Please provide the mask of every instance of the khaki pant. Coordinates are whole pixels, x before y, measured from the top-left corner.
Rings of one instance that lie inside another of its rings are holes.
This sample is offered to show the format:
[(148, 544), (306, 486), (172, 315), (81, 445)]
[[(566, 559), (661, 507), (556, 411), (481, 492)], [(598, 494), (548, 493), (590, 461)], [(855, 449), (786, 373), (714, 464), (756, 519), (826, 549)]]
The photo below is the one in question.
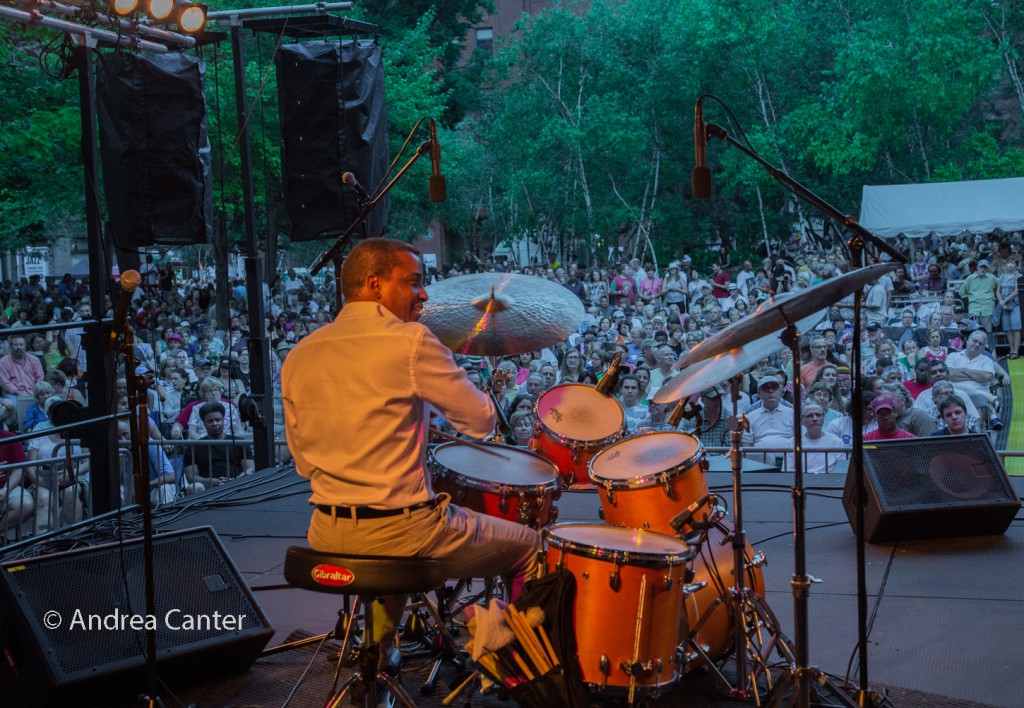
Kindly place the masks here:
[(449, 578), (509, 576), (531, 579), (537, 574), (537, 554), (540, 544), (539, 534), (529, 527), (503, 519), (482, 514), (448, 503), (448, 494), (440, 494), (437, 507), (420, 509), (385, 518), (359, 519), (335, 516), (318, 511), (313, 512), (307, 536), (311, 548), (321, 551), (355, 555), (374, 555), (427, 558), (441, 561)]
[[(511, 593), (514, 598), (525, 581), (536, 577), (538, 568), (537, 555), (541, 539), (537, 532), (523, 525), (449, 504), (448, 494), (440, 494), (438, 505), (384, 518), (356, 519), (328, 514), (314, 510), (307, 535), (311, 549), (350, 555), (372, 555), (426, 558), (442, 561), (448, 578), (512, 576)], [(399, 623), (405, 604), (405, 597), (387, 596), (381, 599), (381, 612), (374, 608), (374, 640), (382, 642), (386, 650), (393, 642), (393, 629)]]

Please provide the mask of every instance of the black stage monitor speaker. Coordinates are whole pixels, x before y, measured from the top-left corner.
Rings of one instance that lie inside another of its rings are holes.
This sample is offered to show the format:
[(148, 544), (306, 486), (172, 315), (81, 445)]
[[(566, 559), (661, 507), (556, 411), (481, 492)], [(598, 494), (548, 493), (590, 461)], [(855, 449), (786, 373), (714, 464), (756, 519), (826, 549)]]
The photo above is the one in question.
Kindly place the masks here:
[(247, 669), (274, 635), (265, 615), (211, 528), (206, 527), (154, 536), (155, 616), (146, 616), (143, 545), (141, 539), (0, 564), (0, 697), (0, 703), (13, 706), (60, 705), (91, 705), (115, 696), (135, 696), (146, 691), (146, 624), (152, 622), (157, 629), (157, 669), (160, 677), (169, 687)]
[[(1005, 533), (1022, 504), (1010, 484), (1003, 466), (986, 435), (967, 435), (870, 442), (864, 444), (866, 502), (865, 509), (865, 539), (872, 543), (892, 541)], [(847, 476), (843, 497), (844, 506), (851, 525), (856, 529), (854, 494), (854, 475), (851, 471)]]

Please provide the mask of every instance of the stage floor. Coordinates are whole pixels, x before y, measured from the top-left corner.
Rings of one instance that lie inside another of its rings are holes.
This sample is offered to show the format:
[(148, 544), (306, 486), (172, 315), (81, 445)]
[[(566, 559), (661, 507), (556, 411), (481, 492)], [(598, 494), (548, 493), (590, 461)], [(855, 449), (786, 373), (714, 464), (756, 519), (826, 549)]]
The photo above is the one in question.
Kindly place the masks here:
[[(1017, 587), (1024, 575), (1024, 520), (1020, 513), (1005, 535), (866, 545), (866, 568), (869, 608), (868, 668), (870, 684), (893, 686), (945, 697), (942, 705), (986, 704), (994, 706), (1024, 706), (1024, 601)], [(159, 513), (158, 531), (209, 525), (217, 531), (276, 629), (273, 646), (297, 630), (319, 633), (332, 629), (339, 603), (331, 596), (289, 588), (261, 589), (283, 584), (282, 569), (287, 546), (304, 544), (309, 511), (307, 482), (287, 468), (262, 472), (243, 484), (232, 485), (189, 500), (187, 507)], [(809, 601), (810, 664), (858, 684), (857, 651), (856, 543), (840, 499), (846, 475), (808, 476), (806, 572), (815, 579)], [(749, 543), (769, 559), (764, 569), (767, 601), (788, 637), (793, 637), (793, 596), (790, 586), (794, 565), (792, 475), (756, 471), (744, 474), (743, 510)], [(600, 502), (595, 490), (566, 492), (557, 503), (560, 522), (597, 521)], [(713, 471), (708, 476), (709, 487), (731, 501), (731, 475)], [(1018, 495), (1024, 494), (1024, 477), (1011, 480)]]

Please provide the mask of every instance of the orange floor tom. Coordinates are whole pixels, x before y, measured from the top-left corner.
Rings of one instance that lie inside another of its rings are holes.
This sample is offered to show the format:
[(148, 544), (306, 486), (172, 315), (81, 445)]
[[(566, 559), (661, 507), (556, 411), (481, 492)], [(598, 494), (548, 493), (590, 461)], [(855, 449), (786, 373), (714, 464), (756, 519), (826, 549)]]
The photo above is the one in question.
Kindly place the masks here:
[(573, 618), (580, 666), (585, 684), (592, 691), (653, 697), (676, 682), (682, 672), (676, 648), (687, 635), (682, 592), (688, 565), (695, 552), (684, 540), (656, 533), (598, 524), (556, 524), (545, 532), (546, 547), (545, 562), (547, 569), (565, 568), (575, 577), (577, 587)]

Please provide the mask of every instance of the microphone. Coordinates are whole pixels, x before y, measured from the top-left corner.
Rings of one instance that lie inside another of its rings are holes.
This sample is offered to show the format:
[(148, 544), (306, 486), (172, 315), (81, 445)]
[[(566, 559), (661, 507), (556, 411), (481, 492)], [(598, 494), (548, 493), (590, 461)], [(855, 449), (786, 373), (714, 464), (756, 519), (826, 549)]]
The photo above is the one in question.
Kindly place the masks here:
[(617, 382), (618, 376), (618, 371), (624, 355), (620, 352), (615, 355), (601, 380), (596, 384), (595, 389), (600, 393), (607, 396), (610, 390), (614, 387)]
[(360, 201), (360, 205), (367, 203), (370, 198), (355, 176), (353, 172), (345, 172), (342, 176), (342, 183), (355, 191)]
[(694, 135), (695, 159), (695, 166), (692, 171), (692, 193), (694, 198), (707, 198), (711, 196), (711, 175), (706, 163), (707, 129), (703, 115), (702, 98), (698, 98), (695, 108)]
[(696, 419), (695, 429), (699, 430), (702, 426), (701, 412), (701, 408), (700, 404), (693, 403), (684, 398), (678, 403), (668, 419), (668, 423), (673, 429), (677, 427), (683, 418), (689, 420)]
[(446, 181), (444, 176), (440, 174), (441, 154), (440, 146), (437, 138), (436, 125), (434, 119), (430, 118), (430, 155), (432, 166), (432, 173), (429, 179), (429, 197), (432, 202), (437, 203), (446, 201)]
[(135, 270), (127, 270), (120, 275), (121, 291), (110, 336), (110, 345), (113, 347), (128, 328), (127, 317), (128, 310), (134, 293), (141, 283), (141, 274)]

